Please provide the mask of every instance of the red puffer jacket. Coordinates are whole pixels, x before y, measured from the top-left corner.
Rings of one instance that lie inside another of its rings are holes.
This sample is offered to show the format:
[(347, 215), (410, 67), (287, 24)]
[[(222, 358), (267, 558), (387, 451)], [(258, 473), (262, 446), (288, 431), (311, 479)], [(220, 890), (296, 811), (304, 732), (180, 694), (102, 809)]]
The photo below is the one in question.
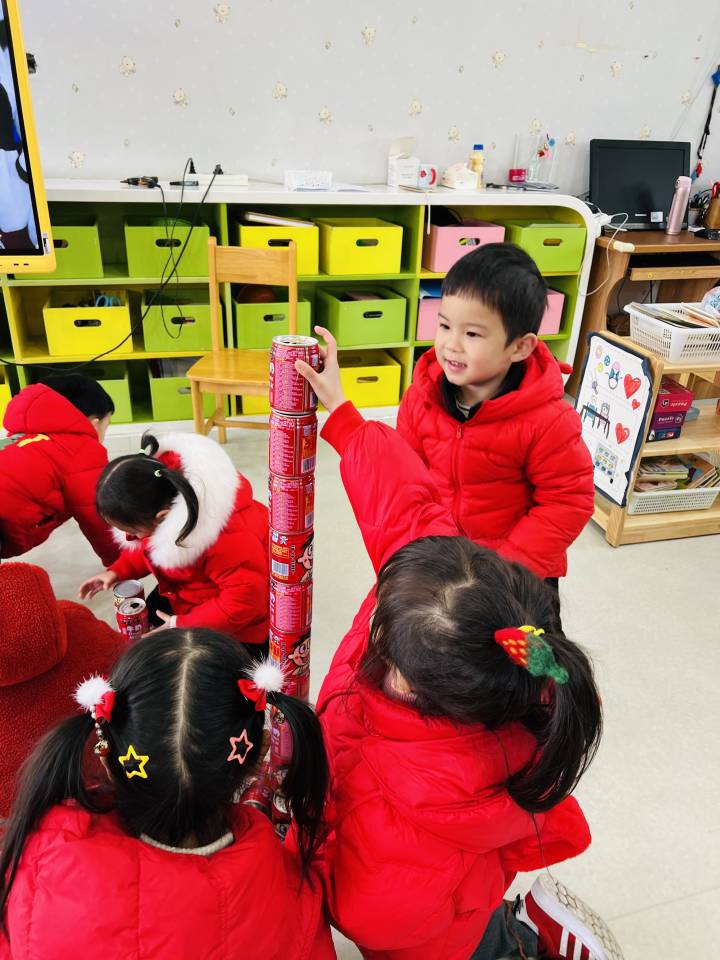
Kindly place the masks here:
[[(321, 690), (318, 705), (332, 770), (333, 796), (327, 813), (332, 834), (324, 852), (323, 872), (331, 921), (372, 960), (467, 960), (481, 940), (489, 918), (516, 874), (579, 854), (591, 842), (587, 823), (576, 801), (570, 797), (544, 815), (530, 816), (499, 786), (533, 754), (534, 740), (523, 727), (513, 724), (492, 733), (480, 725), (460, 726), (441, 719), (424, 719), (416, 711), (357, 678), (358, 665), (365, 650), (374, 603), (374, 590), (366, 599), (339, 648)], [(322, 434), (339, 452), (344, 483), (376, 572), (401, 546), (423, 535), (454, 536), (459, 534), (442, 505), (428, 471), (397, 434), (379, 423), (366, 423), (349, 403), (331, 415)]]
[(181, 471), (192, 486), (198, 498), (199, 515), (196, 527), (178, 547), (175, 542), (187, 519), (187, 508), (183, 497), (177, 497), (168, 513), (149, 538), (138, 540), (118, 535), (125, 548), (120, 558), (111, 567), (121, 580), (141, 578), (151, 573), (156, 576), (161, 594), (168, 598), (179, 627), (206, 627), (226, 633), (245, 643), (264, 643), (268, 636), (269, 599), (268, 592), (268, 512), (266, 507), (253, 499), (250, 483), (238, 472), (221, 446), (208, 438), (192, 434), (172, 433), (159, 438), (160, 446), (156, 456), (168, 466)]
[(402, 400), (396, 428), (428, 466), (443, 500), (462, 534), (514, 561), (520, 562), (542, 577), (563, 577), (567, 570), (566, 550), (584, 528), (594, 509), (594, 488), (592, 460), (582, 437), (579, 416), (563, 399), (564, 387), (559, 364), (542, 341), (525, 362), (525, 374), (518, 389), (485, 402), (470, 420), (461, 424), (445, 410), (440, 384), (443, 374), (432, 348), (418, 360), (412, 384)]
[(217, 960), (239, 956), (251, 960), (331, 960), (335, 955), (327, 922), (323, 916), (319, 881), (301, 884), (299, 864), (278, 841), (271, 824), (261, 813), (242, 805), (234, 809), (233, 844), (206, 856), (160, 849), (126, 834), (115, 816), (91, 814), (69, 803), (51, 809), (27, 843), (9, 899), (7, 922), (11, 947), (0, 933), (0, 960), (74, 960), (79, 957), (101, 957), (105, 960)]
[(95, 494), (98, 479), (108, 460), (107, 453), (88, 418), (64, 397), (45, 385), (38, 384), (24, 388), (7, 406), (3, 426), (10, 435), (21, 435), (16, 442), (0, 451), (0, 556), (7, 558), (20, 555), (43, 543), (54, 530), (73, 516), (103, 564), (108, 565), (117, 558), (118, 551), (110, 530), (96, 513)]
[(2, 563), (0, 567), (0, 818), (8, 815), (19, 768), (38, 740), (51, 725), (78, 711), (73, 695), (76, 686), (91, 673), (107, 674), (126, 646), (124, 638), (78, 603), (56, 600), (47, 573), (39, 567), (23, 563)]

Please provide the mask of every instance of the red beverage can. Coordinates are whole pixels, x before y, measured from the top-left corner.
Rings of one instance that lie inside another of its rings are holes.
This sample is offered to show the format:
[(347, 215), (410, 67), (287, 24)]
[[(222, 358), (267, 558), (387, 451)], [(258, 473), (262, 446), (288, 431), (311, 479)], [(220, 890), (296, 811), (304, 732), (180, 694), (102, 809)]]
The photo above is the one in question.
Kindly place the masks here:
[(312, 413), (294, 416), (272, 411), (269, 422), (269, 470), (276, 475), (286, 477), (296, 477), (311, 473), (315, 470), (318, 426), (316, 415)]
[(302, 583), (312, 578), (313, 564), (313, 545), (314, 535), (312, 531), (299, 534), (295, 533), (283, 533), (270, 529), (270, 563), (271, 575), (276, 581), (291, 584)]
[(276, 791), (273, 795), (272, 808), (272, 820), (277, 836), (284, 841), (291, 824), (291, 816), (288, 804), (284, 795), (280, 791)]
[(264, 763), (256, 774), (245, 780), (240, 797), (240, 802), (256, 808), (270, 818), (272, 813), (273, 786), (270, 775), (269, 764)]
[(312, 475), (296, 478), (279, 477), (270, 473), (269, 482), (269, 508), (271, 529), (285, 533), (303, 533), (312, 529), (314, 522), (314, 480)]
[(299, 584), (290, 584), (280, 583), (270, 579), (270, 625), (272, 629), (281, 633), (299, 634), (308, 632), (310, 628), (312, 612), (312, 581)]
[(287, 768), (292, 757), (293, 741), (292, 734), (287, 720), (282, 712), (273, 707), (271, 715), (271, 765), (276, 769)]
[(138, 598), (144, 600), (145, 594), (143, 584), (137, 580), (125, 580), (117, 582), (113, 588), (114, 604), (117, 609), (124, 600)]
[(117, 620), (119, 632), (130, 641), (139, 640), (149, 629), (149, 617), (145, 601), (140, 598), (130, 598), (122, 601), (117, 609)]
[(269, 383), (271, 408), (284, 413), (301, 414), (313, 411), (317, 408), (317, 397), (304, 377), (295, 370), (295, 361), (303, 360), (315, 369), (319, 369), (320, 362), (318, 341), (311, 337), (291, 335), (285, 335), (273, 338), (271, 349)]
[(269, 651), (272, 661), (283, 669), (285, 682), (283, 690), (292, 695), (297, 695), (294, 690), (289, 690), (289, 685), (295, 683), (298, 678), (309, 676), (310, 662), (310, 643), (311, 635), (309, 630), (299, 633), (288, 633), (270, 629)]

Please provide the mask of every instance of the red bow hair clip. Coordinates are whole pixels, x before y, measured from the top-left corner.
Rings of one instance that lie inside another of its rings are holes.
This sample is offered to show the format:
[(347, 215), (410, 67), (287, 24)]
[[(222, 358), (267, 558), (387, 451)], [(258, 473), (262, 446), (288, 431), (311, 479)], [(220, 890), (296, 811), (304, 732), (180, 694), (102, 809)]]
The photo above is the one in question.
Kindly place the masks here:
[(284, 684), (284, 675), (281, 668), (269, 660), (265, 660), (257, 663), (250, 673), (249, 679), (241, 679), (237, 681), (238, 688), (245, 698), (254, 703), (256, 711), (263, 712), (267, 705), (267, 695), (272, 692), (277, 693), (281, 692)]

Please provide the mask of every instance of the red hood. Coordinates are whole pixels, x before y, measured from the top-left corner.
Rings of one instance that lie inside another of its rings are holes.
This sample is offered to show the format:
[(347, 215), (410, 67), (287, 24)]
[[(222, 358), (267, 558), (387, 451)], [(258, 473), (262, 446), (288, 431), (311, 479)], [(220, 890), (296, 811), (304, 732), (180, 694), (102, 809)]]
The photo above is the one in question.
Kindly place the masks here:
[[(524, 363), (526, 372), (518, 389), (483, 403), (479, 411), (466, 425), (471, 428), (475, 423), (510, 418), (553, 400), (561, 399), (564, 395), (564, 382), (561, 374), (571, 372), (571, 367), (558, 361), (541, 340), (533, 352)], [(435, 349), (431, 348), (422, 355), (415, 368), (413, 383), (422, 398), (444, 407), (440, 384), (444, 372), (436, 358)]]
[(97, 439), (95, 430), (87, 417), (64, 397), (45, 385), (37, 384), (25, 388), (9, 402), (5, 413), (3, 424), (8, 434), (30, 434), (43, 433), (52, 434), (65, 433), (87, 435)]
[(3, 563), (0, 567), (0, 687), (7, 687), (26, 681), (50, 670), (64, 658), (67, 651), (67, 636), (65, 620), (61, 614), (47, 574), (39, 567), (22, 563)]
[(363, 738), (360, 748), (364, 762), (348, 772), (343, 793), (353, 805), (358, 795), (367, 794), (367, 785), (358, 781), (356, 790), (350, 781), (371, 775), (386, 802), (398, 809), (404, 817), (443, 840), (461, 844), (464, 849), (480, 852), (503, 846), (533, 831), (531, 816), (513, 802), (501, 787), (511, 772), (521, 769), (535, 750), (535, 741), (525, 728), (515, 723), (493, 733), (480, 725), (458, 726), (441, 718), (424, 718), (409, 706), (391, 699), (374, 687), (361, 683), (356, 687), (362, 702), (363, 721), (370, 735)]

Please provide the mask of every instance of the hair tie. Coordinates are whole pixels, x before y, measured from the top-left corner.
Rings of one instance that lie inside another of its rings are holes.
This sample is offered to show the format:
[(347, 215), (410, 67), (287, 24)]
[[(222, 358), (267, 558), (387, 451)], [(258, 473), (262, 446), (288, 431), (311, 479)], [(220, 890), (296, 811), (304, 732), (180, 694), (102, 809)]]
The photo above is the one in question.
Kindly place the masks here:
[(98, 740), (94, 748), (95, 754), (101, 757), (108, 756), (110, 746), (100, 724), (101, 720), (109, 724), (112, 718), (116, 695), (108, 680), (100, 675), (94, 675), (77, 686), (73, 697), (79, 705), (90, 714), (95, 722), (95, 729)]
[(258, 662), (249, 674), (249, 679), (241, 679), (237, 681), (238, 688), (245, 698), (255, 703), (255, 710), (263, 713), (267, 705), (267, 694), (281, 692), (284, 684), (284, 675), (282, 669), (269, 660), (264, 660)]
[(568, 671), (558, 664), (552, 649), (544, 635), (544, 631), (531, 625), (524, 625), (520, 627), (510, 627), (497, 630), (494, 635), (495, 642), (501, 646), (513, 662), (527, 670), (532, 675), (538, 677), (548, 677), (560, 685), (568, 681)]

